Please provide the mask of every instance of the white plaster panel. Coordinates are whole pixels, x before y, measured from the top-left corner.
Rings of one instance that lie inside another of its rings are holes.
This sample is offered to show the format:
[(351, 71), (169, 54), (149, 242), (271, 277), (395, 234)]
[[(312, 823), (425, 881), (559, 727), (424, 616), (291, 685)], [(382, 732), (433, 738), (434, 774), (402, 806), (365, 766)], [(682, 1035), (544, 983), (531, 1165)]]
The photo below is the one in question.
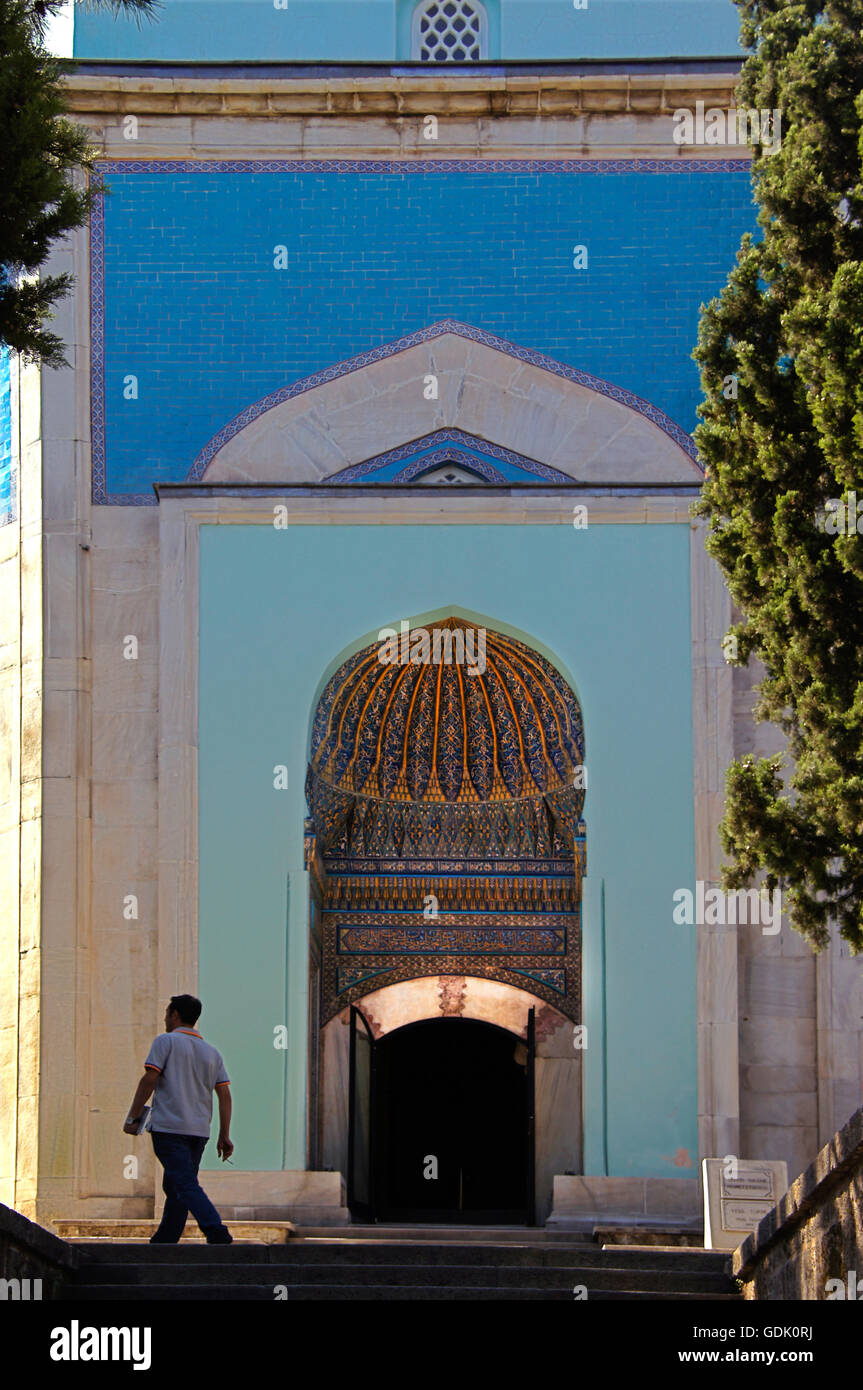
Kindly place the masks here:
[(740, 1032), (741, 1050), (747, 1061), (756, 1064), (771, 1064), (789, 1066), (803, 1066), (810, 1062), (815, 1052), (815, 1019), (767, 1018), (742, 1019)]
[(741, 1072), (742, 1082), (747, 1091), (754, 1093), (792, 1094), (796, 1092), (815, 1092), (816, 1086), (817, 1071), (814, 1059), (810, 1065), (790, 1066), (761, 1064), (743, 1065)]
[(158, 699), (158, 666), (155, 652), (151, 657), (141, 656), (135, 661), (124, 659), (119, 642), (107, 648), (101, 643), (94, 650), (92, 666), (94, 712), (111, 711), (143, 711), (155, 713)]
[(125, 550), (100, 548), (93, 554), (92, 588), (96, 592), (106, 591), (119, 596), (129, 593), (147, 592), (154, 601), (157, 589), (157, 575), (155, 569), (153, 553), (142, 548)]
[(52, 690), (43, 692), (42, 702), (43, 720), (43, 757), (42, 768), (43, 776), (65, 778), (73, 776), (76, 749), (75, 728), (76, 700), (73, 692)]
[(714, 1022), (731, 1022), (736, 1024), (738, 1013), (737, 982), (737, 940), (734, 928), (715, 927), (697, 928), (698, 944), (698, 977), (697, 986), (699, 1006), (699, 1017), (709, 1018)]
[(747, 1152), (740, 1157), (763, 1159), (783, 1160), (787, 1163), (789, 1174), (799, 1175), (808, 1167), (817, 1149), (817, 1131), (815, 1126), (776, 1126), (766, 1124), (753, 1127), (747, 1131)]
[[(802, 1126), (815, 1128), (818, 1114), (818, 1099), (815, 1091), (779, 1094), (760, 1094), (757, 1098), (756, 1118), (758, 1126), (789, 1127), (793, 1128)], [(748, 1121), (752, 1107), (751, 1097), (744, 1108), (744, 1121)], [(755, 1126), (747, 1125), (748, 1134), (752, 1133)]]
[(106, 782), (94, 782), (92, 789), (93, 823), (100, 827), (128, 827), (155, 826), (157, 822), (157, 785), (155, 781), (136, 780), (132, 781)]
[[(46, 517), (74, 518), (77, 510), (77, 501), (82, 479), (86, 471), (86, 457), (83, 444), (73, 440), (54, 440), (44, 446), (47, 456), (43, 479), (44, 512)], [(79, 395), (89, 398), (82, 372), (77, 375)]]
[(556, 1175), (554, 1179), (554, 1214), (558, 1217), (585, 1217), (597, 1219), (624, 1212), (631, 1216), (645, 1216), (645, 1178), (574, 1176)]
[(344, 1014), (333, 1019), (323, 1028), (321, 1036), (321, 1089), (322, 1161), (325, 1168), (331, 1168), (343, 1174), (347, 1174), (347, 1164), (349, 1048), (349, 1032)]
[[(693, 692), (696, 879), (715, 885), (719, 879), (722, 857), (717, 827), (724, 810), (724, 772), (733, 755), (732, 678), (721, 652), (721, 640), (730, 622), (730, 598), (717, 565), (705, 554), (705, 524), (693, 521), (690, 533), (693, 664)], [(738, 940), (735, 932), (719, 927), (701, 926), (697, 929), (697, 968), (699, 1115), (699, 1143), (701, 1156), (739, 1152)]]
[(78, 656), (82, 618), (77, 582), (80, 551), (77, 537), (74, 533), (56, 534), (45, 535), (44, 552), (45, 618), (46, 623), (45, 654), (46, 658), (74, 658)]
[[(761, 1016), (804, 1018), (813, 1016), (815, 1004), (813, 982), (814, 963), (810, 960), (750, 959), (745, 960), (741, 981), (741, 987), (748, 1009)], [(742, 932), (760, 930), (756, 927), (742, 928)]]
[(714, 1060), (712, 1071), (712, 1096), (714, 1117), (725, 1117), (736, 1125), (739, 1119), (738, 1026), (736, 1022), (717, 1022), (710, 1025), (710, 1043)]
[[(133, 930), (148, 942), (148, 950), (156, 946), (155, 935), (157, 928), (157, 887), (152, 874), (148, 881), (120, 883), (114, 880), (105, 883), (96, 871), (94, 875), (92, 890), (92, 919), (94, 930), (101, 934), (113, 931), (125, 932)], [(137, 897), (138, 919), (127, 920), (124, 916), (124, 900), (130, 893)]]
[(92, 530), (94, 553), (112, 550), (120, 554), (151, 554), (155, 565), (158, 559), (159, 520), (159, 509), (154, 507), (97, 507), (92, 510)]
[[(72, 299), (67, 297), (58, 301), (55, 321), (51, 329), (64, 338), (66, 357), (70, 367), (42, 369), (42, 405), (43, 423), (42, 438), (46, 441), (73, 441), (80, 437), (77, 427), (78, 401), (78, 385), (76, 367), (74, 307)], [(55, 274), (75, 274), (76, 268), (72, 255), (54, 252), (50, 271)]]
[(93, 860), (94, 872), (102, 882), (116, 881), (124, 885), (131, 880), (138, 881), (155, 877), (157, 869), (156, 846), (156, 829), (152, 826), (140, 825), (135, 827), (133, 835), (128, 833), (128, 827), (113, 827), (93, 825)]
[(109, 781), (130, 777), (154, 778), (156, 771), (157, 745), (157, 715), (148, 711), (114, 711), (107, 709), (100, 712), (93, 725), (93, 739), (92, 764), (94, 776)]
[(149, 588), (118, 592), (95, 588), (93, 594), (93, 616), (98, 645), (105, 645), (111, 642), (116, 643), (118, 658), (124, 662), (122, 646), (125, 637), (130, 634), (137, 637), (139, 646), (139, 657), (146, 654), (145, 647), (155, 645), (158, 620), (157, 589)]
[(217, 1206), (228, 1205), (237, 1200), (252, 1204), (318, 1206), (342, 1207), (345, 1199), (345, 1182), (340, 1172), (283, 1170), (279, 1172), (232, 1171), (228, 1169), (206, 1174), (205, 1183), (206, 1191)]

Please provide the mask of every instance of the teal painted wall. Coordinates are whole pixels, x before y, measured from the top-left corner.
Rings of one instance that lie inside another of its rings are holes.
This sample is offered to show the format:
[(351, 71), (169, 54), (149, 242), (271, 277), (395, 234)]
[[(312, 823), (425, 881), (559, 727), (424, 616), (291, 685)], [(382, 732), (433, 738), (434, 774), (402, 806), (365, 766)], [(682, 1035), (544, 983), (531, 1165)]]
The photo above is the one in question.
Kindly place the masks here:
[[(694, 879), (689, 527), (685, 524), (572, 528), (565, 526), (384, 526), (202, 527), (201, 537), (200, 688), (200, 978), (203, 1031), (223, 1052), (234, 1084), (236, 1163), (245, 1170), (304, 1167), (308, 886), (302, 860), (305, 774), (313, 709), (329, 671), (383, 627), (451, 607), (526, 639), (554, 660), (573, 683), (584, 712), (589, 783), (586, 803), (588, 870), (585, 898), (585, 1171), (614, 1175), (695, 1177), (695, 1169), (673, 1165), (679, 1149), (697, 1154), (695, 934), (672, 924), (672, 893)], [(288, 1053), (273, 1048), (274, 1027), (288, 1025)], [(605, 917), (605, 1028), (602, 1020), (602, 899)], [(288, 790), (273, 789), (273, 768), (288, 766)]]
[[(155, 20), (140, 23), (107, 10), (76, 9), (74, 25), (74, 56), (79, 59), (116, 59), (244, 61), (403, 61), (409, 53), (412, 0), (279, 0), (278, 8), (274, 0), (164, 0)], [(588, 0), (586, 8), (576, 10), (571, 0), (485, 0), (489, 14), (490, 58), (502, 60), (730, 56), (738, 53), (739, 14), (731, 0)]]

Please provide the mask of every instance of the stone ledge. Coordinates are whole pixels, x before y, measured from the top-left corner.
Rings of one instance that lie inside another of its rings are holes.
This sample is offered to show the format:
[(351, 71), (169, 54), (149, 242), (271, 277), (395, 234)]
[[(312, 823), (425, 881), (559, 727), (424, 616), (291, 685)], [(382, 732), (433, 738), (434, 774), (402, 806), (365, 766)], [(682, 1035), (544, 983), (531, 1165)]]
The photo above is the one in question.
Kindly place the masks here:
[(598, 1225), (594, 1227), (593, 1234), (595, 1241), (604, 1248), (620, 1246), (637, 1249), (668, 1248), (698, 1249), (701, 1253), (716, 1253), (704, 1251), (703, 1226), (699, 1223), (674, 1227), (645, 1224), (609, 1227)]
[(553, 1182), (552, 1211), (546, 1223), (547, 1228), (573, 1231), (591, 1235), (612, 1229), (623, 1230), (630, 1234), (636, 1231), (695, 1234), (701, 1229), (700, 1210), (700, 1186), (697, 1179), (607, 1177), (599, 1176), (555, 1175)]
[[(235, 1208), (290, 1207), (299, 1210), (306, 1208), (326, 1208), (339, 1212), (345, 1205), (345, 1181), (341, 1172), (317, 1170), (237, 1170), (231, 1171), (221, 1170), (203, 1170), (200, 1175), (202, 1184), (210, 1198), (217, 1207)], [(157, 1195), (157, 1210), (162, 1204), (162, 1193)]]
[(163, 517), (184, 516), (187, 522), (202, 524), (272, 524), (272, 499), (289, 500), (290, 524), (374, 525), (441, 524), (572, 525), (572, 500), (575, 495), (590, 505), (589, 524), (691, 524), (689, 496), (697, 496), (698, 489), (685, 490), (686, 497), (600, 496), (594, 491), (546, 494), (538, 487), (521, 496), (498, 493), (491, 487), (473, 492), (469, 483), (447, 491), (447, 507), (443, 507), (437, 490), (397, 494), (381, 485), (363, 495), (352, 494), (350, 487), (303, 493), (288, 486), (243, 490), (230, 485), (223, 488), (187, 488), (181, 484), (169, 489), (160, 485), (159, 496)]
[(643, 75), (617, 74), (496, 76), (478, 73), (476, 77), (448, 77), (439, 72), (401, 77), (376, 75), (338, 78), (260, 78), (88, 76), (70, 75), (65, 80), (68, 110), (77, 115), (131, 112), (137, 115), (252, 115), (280, 121), (286, 114), (365, 117), (420, 117), (432, 110), (437, 117), (453, 114), (501, 117), (524, 115), (670, 114), (674, 109), (702, 100), (708, 105), (729, 106), (734, 103), (735, 73)]
[(351, 1225), (351, 1215), (347, 1206), (339, 1206), (307, 1204), (298, 1205), (286, 1204), (266, 1204), (246, 1206), (220, 1203), (219, 1210), (224, 1221), (232, 1230), (235, 1222), (286, 1222), (292, 1225), (337, 1228)]
[[(221, 1169), (202, 1173), (202, 1186), (234, 1233), (234, 1223), (256, 1222), (330, 1226), (350, 1224), (350, 1215), (346, 1206), (346, 1184), (341, 1172), (305, 1170), (250, 1171)], [(155, 1216), (161, 1215), (163, 1199), (161, 1192), (157, 1194)]]
[[(115, 1241), (124, 1242), (148, 1241), (159, 1225), (157, 1220), (134, 1220), (86, 1218), (76, 1219), (57, 1219), (53, 1223), (65, 1240), (88, 1241)], [(275, 1222), (237, 1221), (229, 1219), (226, 1223), (235, 1242), (242, 1243), (275, 1244), (286, 1243), (296, 1231), (293, 1223), (285, 1221)], [(180, 1243), (206, 1243), (203, 1233), (191, 1222)]]
[(752, 1277), (765, 1253), (780, 1241), (789, 1238), (821, 1206), (828, 1202), (834, 1190), (849, 1180), (856, 1171), (863, 1169), (863, 1109), (860, 1109), (818, 1154), (813, 1162), (790, 1186), (777, 1205), (762, 1220), (756, 1229), (734, 1252), (731, 1258), (731, 1270), (734, 1277), (745, 1281)]
[(50, 1264), (66, 1269), (77, 1268), (78, 1256), (64, 1240), (5, 1205), (0, 1204), (0, 1251), (3, 1257), (2, 1272), (6, 1273), (6, 1251), (10, 1246)]

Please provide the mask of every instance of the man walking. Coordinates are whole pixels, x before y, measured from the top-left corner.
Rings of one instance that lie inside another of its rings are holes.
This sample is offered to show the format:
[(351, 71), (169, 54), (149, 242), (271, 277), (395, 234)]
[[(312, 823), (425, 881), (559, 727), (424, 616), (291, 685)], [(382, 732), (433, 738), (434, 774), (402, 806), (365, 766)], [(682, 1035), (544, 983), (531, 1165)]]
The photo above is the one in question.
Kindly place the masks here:
[(221, 1055), (194, 1029), (202, 1009), (201, 1001), (188, 994), (173, 996), (165, 1011), (165, 1032), (156, 1037), (151, 1048), (123, 1132), (135, 1134), (147, 1100), (154, 1094), (150, 1125), (155, 1155), (164, 1167), (163, 1190), (166, 1198), (160, 1225), (150, 1243), (177, 1243), (183, 1234), (189, 1210), (210, 1244), (229, 1244), (233, 1239), (198, 1181), (198, 1168), (210, 1134), (213, 1090), (218, 1095), (220, 1123), (217, 1151), (224, 1162), (230, 1157), (234, 1147), (230, 1139), (231, 1100), (229, 1081)]

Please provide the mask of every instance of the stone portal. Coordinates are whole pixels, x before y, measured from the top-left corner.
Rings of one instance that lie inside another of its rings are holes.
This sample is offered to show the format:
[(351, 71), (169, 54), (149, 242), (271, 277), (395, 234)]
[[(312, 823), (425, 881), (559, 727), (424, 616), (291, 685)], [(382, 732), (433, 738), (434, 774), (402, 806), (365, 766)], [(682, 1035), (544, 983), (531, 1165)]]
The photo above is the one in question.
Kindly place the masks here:
[[(438, 981), (439, 1010), (416, 1014), (416, 989), (400, 994), (403, 1017), (390, 1028), (441, 1015), (463, 1017), (466, 982), (494, 981), (533, 1003), (539, 1018), (580, 1023), (580, 908), (585, 859), (583, 724), (579, 704), (567, 680), (546, 658), (516, 638), (452, 617), (385, 635), (344, 661), (326, 685), (315, 714), (308, 777), (307, 861), (313, 882), (310, 1150), (313, 1162), (344, 1168), (346, 1148), (346, 1049), (335, 1042), (351, 1004), (361, 1001), (374, 1028), (376, 999), (394, 986)], [(581, 1123), (580, 1108), (557, 1125), (569, 1172), (577, 1171)], [(486, 1021), (524, 1037), (526, 1008), (513, 1021), (499, 996), (496, 1006), (486, 997)], [(570, 1026), (566, 1043), (568, 1072), (581, 1072)], [(550, 1135), (537, 1127), (538, 1150), (544, 1154)], [(320, 1057), (319, 1026), (331, 1036)]]

